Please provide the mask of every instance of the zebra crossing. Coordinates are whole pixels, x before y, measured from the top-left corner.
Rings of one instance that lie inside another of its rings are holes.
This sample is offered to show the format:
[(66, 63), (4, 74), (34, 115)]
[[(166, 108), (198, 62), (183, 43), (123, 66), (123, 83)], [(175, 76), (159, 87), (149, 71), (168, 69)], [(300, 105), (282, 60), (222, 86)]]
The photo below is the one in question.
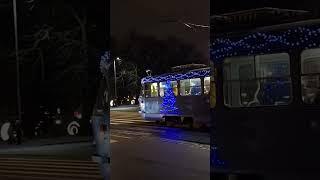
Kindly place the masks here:
[(29, 158), (14, 158), (4, 157), (0, 159), (0, 179), (3, 180), (83, 180), (101, 180), (103, 179), (100, 173), (98, 164), (92, 161), (70, 160), (43, 159)]
[(113, 112), (115, 111), (111, 112), (111, 120), (110, 124), (113, 125), (148, 125), (152, 125), (152, 122), (144, 120), (143, 120), (138, 112)]

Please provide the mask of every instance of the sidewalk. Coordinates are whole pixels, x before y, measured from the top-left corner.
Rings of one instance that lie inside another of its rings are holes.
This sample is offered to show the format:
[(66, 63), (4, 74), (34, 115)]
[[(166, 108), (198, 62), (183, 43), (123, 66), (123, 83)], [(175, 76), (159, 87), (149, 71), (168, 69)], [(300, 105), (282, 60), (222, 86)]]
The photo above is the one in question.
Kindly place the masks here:
[(23, 139), (22, 144), (18, 145), (14, 144), (8, 144), (7, 142), (1, 141), (0, 144), (0, 150), (5, 149), (15, 149), (20, 148), (33, 147), (50, 145), (67, 144), (71, 143), (90, 142), (91, 140), (91, 138), (87, 136), (63, 136), (65, 137), (46, 138), (41, 138), (43, 139), (38, 138), (32, 139)]

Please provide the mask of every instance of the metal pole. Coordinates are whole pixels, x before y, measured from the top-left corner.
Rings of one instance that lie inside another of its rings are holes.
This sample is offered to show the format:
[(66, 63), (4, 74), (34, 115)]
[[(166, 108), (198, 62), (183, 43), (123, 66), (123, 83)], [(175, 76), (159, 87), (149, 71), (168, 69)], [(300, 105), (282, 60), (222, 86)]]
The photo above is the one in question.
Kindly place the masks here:
[(117, 89), (116, 76), (116, 60), (114, 60), (114, 78), (115, 90), (114, 88), (115, 94), (115, 98), (117, 98)]
[(21, 102), (20, 84), (20, 69), (19, 54), (18, 37), (18, 33), (17, 16), (17, 5), (16, 0), (13, 0), (13, 9), (14, 19), (15, 37), (15, 45), (16, 63), (16, 73), (17, 93), (17, 97), (18, 115), (19, 121), (21, 121)]

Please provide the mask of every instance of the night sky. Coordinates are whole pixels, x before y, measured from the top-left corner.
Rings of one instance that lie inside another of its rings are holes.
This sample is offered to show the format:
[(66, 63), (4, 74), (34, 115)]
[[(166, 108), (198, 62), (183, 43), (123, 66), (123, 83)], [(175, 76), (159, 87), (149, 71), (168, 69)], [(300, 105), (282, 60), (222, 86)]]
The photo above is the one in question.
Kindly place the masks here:
[(188, 22), (209, 25), (210, 5), (210, 0), (193, 1), (177, 0), (163, 0), (159, 1), (141, 0), (110, 0), (111, 4), (111, 34), (118, 39), (124, 37), (131, 29), (135, 28), (137, 32), (158, 37), (159, 38), (165, 38), (169, 35), (173, 35), (183, 40), (188, 43), (194, 44), (196, 47), (207, 59), (203, 60), (205, 64), (208, 60), (209, 30), (205, 29), (197, 32), (192, 32), (189, 28), (177, 23), (161, 23), (160, 20), (167, 19), (166, 17), (173, 17)]
[(169, 35), (173, 35), (195, 45), (203, 54), (208, 59), (208, 51), (209, 31), (205, 30), (197, 32), (193, 32), (183, 25), (174, 23), (160, 23), (160, 19), (167, 19), (164, 17), (171, 17), (198, 24), (209, 24), (209, 18), (210, 14), (219, 14), (238, 10), (242, 10), (261, 7), (269, 7), (293, 9), (308, 10), (320, 7), (318, 0), (305, 0), (303, 1), (283, 0), (204, 0), (199, 1), (171, 0), (152, 1), (147, 0), (110, 0), (111, 6), (111, 34), (118, 39), (124, 37), (124, 35), (134, 28), (137, 32), (155, 36), (159, 38), (164, 38)]

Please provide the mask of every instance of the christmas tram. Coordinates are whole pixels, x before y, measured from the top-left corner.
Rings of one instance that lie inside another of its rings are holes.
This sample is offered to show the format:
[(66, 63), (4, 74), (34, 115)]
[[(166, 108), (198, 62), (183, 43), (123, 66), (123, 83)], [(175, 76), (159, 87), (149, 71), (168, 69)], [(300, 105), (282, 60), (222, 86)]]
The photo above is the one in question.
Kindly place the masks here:
[(140, 113), (145, 120), (160, 122), (164, 122), (167, 124), (177, 123), (186, 125), (190, 128), (210, 127), (210, 114), (209, 97), (211, 76), (210, 74), (211, 70), (207, 67), (190, 70), (177, 72), (155, 76), (150, 76), (146, 77), (141, 80), (142, 88), (142, 94), (140, 97)]
[[(216, 104), (212, 111), (211, 158), (211, 176), (215, 179), (239, 179), (289, 180), (320, 179), (320, 152), (320, 121), (319, 117), (320, 113), (320, 18), (312, 20), (295, 20), (291, 22), (270, 24), (244, 29), (240, 30), (231, 25), (230, 31), (224, 29), (220, 31), (216, 21), (213, 38), (212, 39), (211, 58), (215, 64)], [(251, 175), (260, 176), (255, 178), (247, 178)], [(275, 19), (281, 19), (279, 13)]]

